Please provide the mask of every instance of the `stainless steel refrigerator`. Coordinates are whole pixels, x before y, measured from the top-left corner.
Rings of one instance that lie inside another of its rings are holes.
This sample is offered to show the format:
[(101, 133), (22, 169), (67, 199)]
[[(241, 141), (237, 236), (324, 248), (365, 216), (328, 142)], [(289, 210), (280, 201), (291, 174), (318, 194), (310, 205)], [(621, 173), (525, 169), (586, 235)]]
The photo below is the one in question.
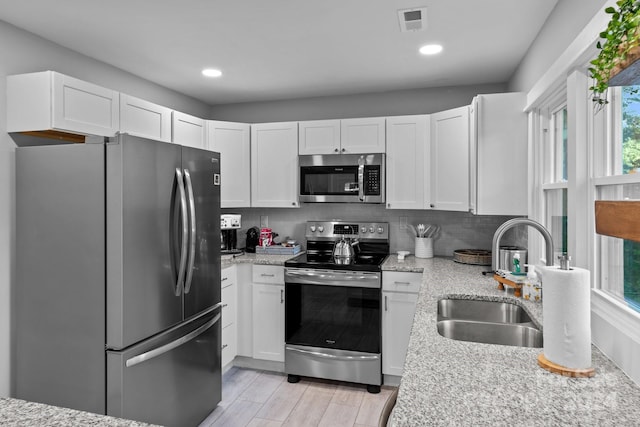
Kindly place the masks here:
[(220, 153), (123, 135), (103, 143), (16, 148), (16, 211), (17, 269), (13, 297), (14, 365), (13, 388), (18, 398), (164, 425), (195, 426), (215, 408), (221, 397), (220, 333)]

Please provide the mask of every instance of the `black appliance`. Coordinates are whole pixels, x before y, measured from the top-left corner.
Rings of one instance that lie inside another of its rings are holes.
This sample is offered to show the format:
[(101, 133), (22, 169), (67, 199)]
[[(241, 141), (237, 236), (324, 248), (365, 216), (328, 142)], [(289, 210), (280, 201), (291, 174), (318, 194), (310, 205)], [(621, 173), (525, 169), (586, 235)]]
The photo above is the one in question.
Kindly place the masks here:
[(238, 254), (243, 252), (237, 248), (237, 231), (241, 226), (241, 214), (221, 214), (221, 254)]
[(385, 154), (340, 154), (318, 155), (299, 155), (299, 181), (300, 185), (299, 198), (300, 202), (344, 202), (367, 203), (385, 203)]
[[(389, 252), (388, 223), (332, 222), (307, 222), (307, 252), (285, 262), (285, 369), (289, 382), (298, 382), (301, 376), (315, 377), (366, 384), (369, 391), (373, 393), (379, 392), (382, 382), (381, 341), (381, 266)], [(357, 239), (359, 248), (348, 262), (333, 256), (333, 247), (344, 238)]]
[(246, 237), (246, 244), (245, 251), (248, 253), (256, 253), (256, 247), (259, 244), (260, 230), (255, 226), (247, 230)]

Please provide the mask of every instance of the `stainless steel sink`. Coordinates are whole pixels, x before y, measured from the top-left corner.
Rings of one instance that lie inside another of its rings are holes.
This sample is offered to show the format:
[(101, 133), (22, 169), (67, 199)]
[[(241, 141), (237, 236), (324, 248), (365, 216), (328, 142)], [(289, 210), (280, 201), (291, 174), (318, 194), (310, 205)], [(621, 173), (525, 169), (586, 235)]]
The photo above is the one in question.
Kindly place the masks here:
[(506, 323), (524, 323), (531, 322), (531, 319), (522, 307), (511, 303), (476, 300), (454, 299), (443, 299), (438, 302), (438, 320), (453, 319)]
[(543, 339), (542, 332), (529, 324), (498, 323), (461, 320), (442, 320), (437, 322), (437, 329), (439, 334), (447, 338), (456, 340), (478, 342), (483, 343), (527, 347), (532, 347), (541, 348), (543, 345)]
[(512, 303), (475, 300), (453, 299), (438, 300), (438, 314), (437, 329), (439, 334), (450, 339), (483, 343), (527, 347), (543, 347), (543, 336), (541, 331), (536, 328), (529, 316), (522, 307)]

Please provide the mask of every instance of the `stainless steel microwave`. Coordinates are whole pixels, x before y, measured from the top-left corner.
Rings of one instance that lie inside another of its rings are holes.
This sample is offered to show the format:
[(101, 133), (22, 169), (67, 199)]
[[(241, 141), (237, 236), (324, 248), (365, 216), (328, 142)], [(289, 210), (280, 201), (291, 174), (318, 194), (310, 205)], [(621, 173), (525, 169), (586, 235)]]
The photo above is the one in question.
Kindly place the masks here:
[(299, 181), (300, 185), (299, 198), (300, 202), (322, 202), (385, 203), (385, 154), (330, 154), (328, 155), (299, 155)]

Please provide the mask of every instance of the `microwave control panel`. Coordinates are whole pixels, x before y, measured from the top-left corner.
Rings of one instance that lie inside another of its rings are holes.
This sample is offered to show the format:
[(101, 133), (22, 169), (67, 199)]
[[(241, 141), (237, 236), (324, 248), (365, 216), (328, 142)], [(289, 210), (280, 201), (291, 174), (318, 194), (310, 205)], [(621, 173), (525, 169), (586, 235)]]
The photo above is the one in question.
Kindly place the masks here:
[(369, 166), (365, 168), (364, 185), (364, 195), (380, 195), (380, 166)]

